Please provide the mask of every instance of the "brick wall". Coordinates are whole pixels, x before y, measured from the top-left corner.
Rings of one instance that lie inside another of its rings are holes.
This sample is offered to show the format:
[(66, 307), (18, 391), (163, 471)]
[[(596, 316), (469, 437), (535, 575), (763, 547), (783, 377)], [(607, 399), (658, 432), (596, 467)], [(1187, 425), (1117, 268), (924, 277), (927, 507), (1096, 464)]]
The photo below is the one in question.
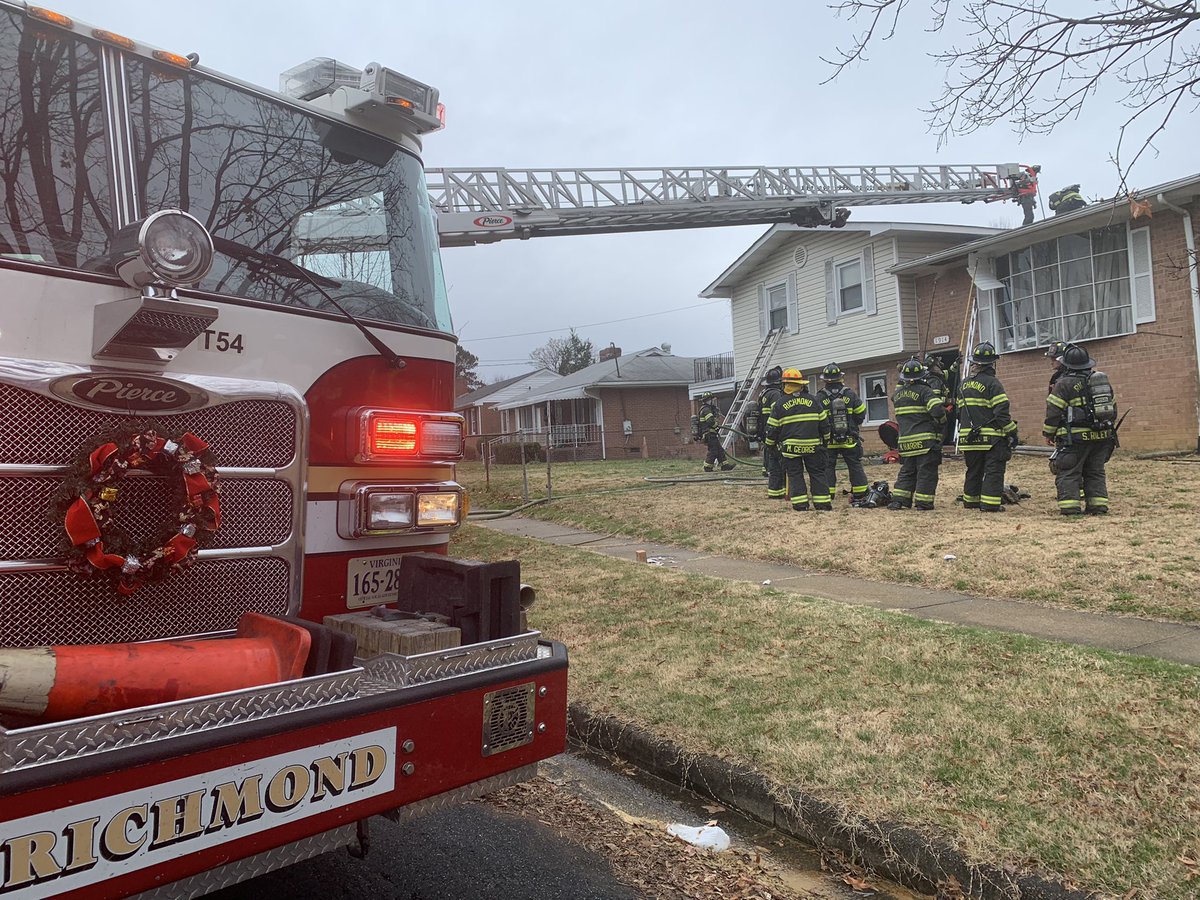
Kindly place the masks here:
[[(1200, 396), (1185, 243), (1181, 216), (1158, 208), (1150, 224), (1156, 321), (1137, 326), (1137, 334), (1087, 342), (1083, 344), (1114, 384), (1120, 411), (1132, 409), (1121, 431), (1122, 448), (1133, 450), (1194, 449), (1198, 441), (1197, 401)], [(1039, 442), (1051, 365), (1041, 349), (1002, 354), (996, 373), (1005, 386), (1023, 442)], [(951, 335), (951, 347), (960, 339), (970, 284), (964, 261), (937, 275), (917, 277), (918, 311), (922, 342), (928, 342), (928, 335)], [(1192, 204), (1193, 219), (1200, 225), (1200, 204)], [(894, 386), (894, 365), (888, 382)]]
[[(604, 388), (596, 391), (603, 404), (603, 424), (605, 448), (609, 459), (619, 459), (639, 456), (644, 442), (650, 458), (703, 457), (703, 445), (691, 443), (690, 423), (693, 410), (686, 386), (672, 387), (622, 388)], [(622, 427), (625, 420), (631, 421), (632, 434), (626, 435)]]

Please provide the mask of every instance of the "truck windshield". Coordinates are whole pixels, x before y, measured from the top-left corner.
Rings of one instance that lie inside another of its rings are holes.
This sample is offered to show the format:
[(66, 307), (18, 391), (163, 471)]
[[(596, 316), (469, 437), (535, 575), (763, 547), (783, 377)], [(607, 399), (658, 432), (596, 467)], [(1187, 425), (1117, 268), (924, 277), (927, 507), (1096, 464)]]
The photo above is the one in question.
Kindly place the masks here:
[[(354, 316), (445, 331), (451, 328), (434, 221), (419, 160), (387, 140), (311, 114), (280, 100), (203, 75), (128, 56), (125, 61), (134, 188), (140, 216), (166, 208), (183, 208), (204, 223), (214, 235), (261, 252), (280, 255), (339, 283), (329, 291)], [(32, 26), (21, 14), (0, 11), (0, 176), (4, 181), (4, 205), (0, 213), (0, 255), (72, 268), (101, 268), (115, 224), (105, 105), (97, 48), (76, 36)], [(249, 266), (244, 261), (220, 254), (199, 289), (292, 307), (322, 309), (330, 305), (310, 284), (281, 270)]]

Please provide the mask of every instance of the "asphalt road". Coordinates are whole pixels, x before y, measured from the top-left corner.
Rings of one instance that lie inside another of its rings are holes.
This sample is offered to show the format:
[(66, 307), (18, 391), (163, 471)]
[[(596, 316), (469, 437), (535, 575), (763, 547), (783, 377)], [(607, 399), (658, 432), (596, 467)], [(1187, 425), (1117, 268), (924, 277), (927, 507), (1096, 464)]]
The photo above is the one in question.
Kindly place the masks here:
[(425, 816), (411, 823), (395, 824), (375, 817), (371, 822), (371, 851), (365, 860), (354, 859), (345, 853), (331, 853), (212, 895), (213, 900), (265, 900), (278, 897), (290, 900), (477, 900), (638, 900), (641, 894), (616, 882), (606, 859), (558, 836), (553, 830), (529, 818), (503, 814), (483, 804), (472, 804)]

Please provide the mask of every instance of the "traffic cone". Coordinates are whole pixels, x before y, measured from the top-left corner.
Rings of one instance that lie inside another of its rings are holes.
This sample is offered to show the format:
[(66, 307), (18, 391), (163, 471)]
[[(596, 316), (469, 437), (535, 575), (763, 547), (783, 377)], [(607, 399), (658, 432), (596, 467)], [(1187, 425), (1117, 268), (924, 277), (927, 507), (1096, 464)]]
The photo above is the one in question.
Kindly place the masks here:
[(31, 648), (0, 649), (0, 712), (47, 721), (59, 721), (279, 682), (302, 676), (312, 637), (303, 627), (250, 611), (242, 616), (234, 638), (98, 645), (65, 645)]

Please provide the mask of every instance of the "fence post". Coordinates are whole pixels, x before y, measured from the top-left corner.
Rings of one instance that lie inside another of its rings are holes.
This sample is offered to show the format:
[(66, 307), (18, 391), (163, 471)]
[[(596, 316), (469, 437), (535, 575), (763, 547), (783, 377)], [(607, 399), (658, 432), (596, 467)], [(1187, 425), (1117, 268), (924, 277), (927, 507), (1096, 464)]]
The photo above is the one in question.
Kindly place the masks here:
[(551, 435), (548, 429), (546, 436), (546, 476), (547, 500), (553, 499), (552, 488), (551, 463), (552, 462)]
[(529, 504), (529, 499), (528, 476), (526, 463), (524, 433), (519, 434), (520, 457), (522, 469), (523, 487), (523, 502)]
[(483, 454), (485, 473), (485, 488), (490, 494), (490, 456), (491, 440), (485, 440), (480, 443)]

